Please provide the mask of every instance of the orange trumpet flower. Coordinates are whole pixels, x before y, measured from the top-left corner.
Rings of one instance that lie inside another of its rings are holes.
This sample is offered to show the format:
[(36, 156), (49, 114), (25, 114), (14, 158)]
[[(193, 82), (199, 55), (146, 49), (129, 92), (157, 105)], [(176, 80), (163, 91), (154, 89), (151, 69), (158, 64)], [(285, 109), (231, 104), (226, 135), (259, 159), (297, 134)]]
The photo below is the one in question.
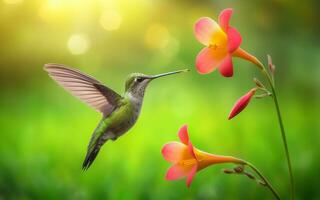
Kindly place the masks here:
[(173, 164), (168, 170), (166, 176), (166, 180), (176, 180), (181, 178), (186, 177), (186, 184), (188, 188), (191, 183), (196, 172), (201, 170), (213, 164), (226, 163), (245, 164), (243, 160), (233, 157), (229, 156), (225, 156), (210, 154), (194, 148), (189, 138), (188, 134), (187, 125), (185, 125), (180, 128), (178, 135), (181, 142), (170, 142), (164, 145), (162, 152), (164, 159)]
[(218, 68), (221, 74), (226, 77), (233, 77), (233, 70), (232, 57), (240, 57), (249, 61), (257, 65), (261, 70), (263, 66), (257, 58), (251, 55), (239, 47), (242, 41), (240, 33), (233, 27), (229, 26), (229, 22), (233, 12), (233, 10), (229, 8), (222, 11), (219, 16), (219, 24), (211, 18), (205, 17), (199, 19), (196, 23), (194, 29), (197, 40), (201, 43), (206, 46), (206, 47), (201, 50), (196, 59), (196, 65), (197, 71), (201, 74), (206, 74), (211, 72)]

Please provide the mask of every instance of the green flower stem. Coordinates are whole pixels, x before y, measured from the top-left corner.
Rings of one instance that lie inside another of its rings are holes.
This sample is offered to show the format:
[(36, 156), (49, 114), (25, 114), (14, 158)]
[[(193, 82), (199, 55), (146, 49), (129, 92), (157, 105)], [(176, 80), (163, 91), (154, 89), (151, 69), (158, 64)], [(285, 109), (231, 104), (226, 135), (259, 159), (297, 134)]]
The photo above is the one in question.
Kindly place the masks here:
[(266, 76), (271, 88), (272, 92), (272, 97), (274, 101), (278, 118), (278, 120), (281, 132), (282, 140), (284, 145), (287, 162), (288, 167), (290, 176), (291, 192), (292, 200), (296, 199), (295, 198), (295, 191), (294, 180), (293, 175), (291, 162), (287, 142), (285, 131), (284, 127), (280, 110), (279, 106), (275, 89), (273, 80), (269, 74), (264, 66), (263, 67), (262, 71), (265, 76)]
[(244, 161), (245, 165), (249, 166), (261, 179), (264, 183), (265, 185), (272, 193), (277, 200), (280, 200), (280, 196), (279, 195), (268, 180), (264, 177), (260, 171), (252, 164), (248, 162)]

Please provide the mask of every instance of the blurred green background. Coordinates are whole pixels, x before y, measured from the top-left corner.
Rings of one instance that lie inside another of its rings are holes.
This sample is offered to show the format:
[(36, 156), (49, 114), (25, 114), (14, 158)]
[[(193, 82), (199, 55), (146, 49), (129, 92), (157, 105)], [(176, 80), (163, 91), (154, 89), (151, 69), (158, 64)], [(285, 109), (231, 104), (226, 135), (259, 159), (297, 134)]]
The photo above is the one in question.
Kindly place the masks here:
[[(202, 47), (193, 36), (193, 24), (199, 17), (208, 16), (217, 19), (220, 10), (232, 6), (235, 10), (231, 23), (241, 32), (243, 39), (242, 47), (265, 62), (267, 54), (271, 54), (277, 68), (276, 82), (292, 159), (298, 199), (320, 199), (319, 181), (320, 155), (319, 149), (320, 141), (319, 108), (320, 92), (320, 46), (319, 1), (314, 0), (298, 1), (286, 0), (242, 1), (222, 0), (218, 1), (166, 0), (42, 0), (0, 0), (0, 80), (1, 84), (0, 113), (0, 199), (177, 199), (272, 199), (271, 193), (244, 177), (221, 174), (221, 169), (233, 165), (221, 165), (213, 166), (197, 174), (190, 189), (186, 188), (184, 180), (168, 182), (163, 179), (169, 164), (162, 159), (161, 148), (166, 142), (176, 140), (179, 127), (187, 122), (189, 126), (191, 139), (196, 147), (211, 153), (237, 156), (253, 163), (269, 178), (284, 199), (289, 199), (288, 172), (272, 99), (253, 100), (246, 110), (233, 120), (227, 121), (227, 116), (236, 99), (254, 86), (251, 78), (260, 76), (259, 72), (251, 63), (234, 58), (235, 74), (231, 79), (224, 78), (217, 72), (202, 77), (194, 70), (195, 57)], [(109, 142), (104, 146), (92, 167), (86, 173), (80, 169), (91, 134), (102, 116), (67, 93), (49, 78), (42, 68), (44, 64), (51, 62), (66, 64), (94, 76), (119, 93), (124, 91), (124, 80), (129, 73), (138, 72), (154, 74), (188, 67), (192, 72), (157, 80), (151, 83), (147, 90), (140, 118), (135, 126), (123, 137), (114, 142)]]

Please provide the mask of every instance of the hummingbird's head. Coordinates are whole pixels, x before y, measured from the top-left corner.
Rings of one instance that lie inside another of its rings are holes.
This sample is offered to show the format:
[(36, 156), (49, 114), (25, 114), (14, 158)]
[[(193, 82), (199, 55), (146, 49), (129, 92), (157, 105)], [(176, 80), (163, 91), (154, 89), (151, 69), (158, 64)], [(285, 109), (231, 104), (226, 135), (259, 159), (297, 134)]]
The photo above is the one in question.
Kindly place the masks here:
[(181, 70), (165, 73), (160, 74), (156, 75), (147, 75), (140, 73), (136, 73), (130, 74), (126, 80), (125, 89), (126, 93), (130, 93), (132, 95), (136, 97), (143, 97), (145, 89), (150, 82), (151, 81), (155, 79), (169, 75), (190, 71), (187, 69), (183, 70)]

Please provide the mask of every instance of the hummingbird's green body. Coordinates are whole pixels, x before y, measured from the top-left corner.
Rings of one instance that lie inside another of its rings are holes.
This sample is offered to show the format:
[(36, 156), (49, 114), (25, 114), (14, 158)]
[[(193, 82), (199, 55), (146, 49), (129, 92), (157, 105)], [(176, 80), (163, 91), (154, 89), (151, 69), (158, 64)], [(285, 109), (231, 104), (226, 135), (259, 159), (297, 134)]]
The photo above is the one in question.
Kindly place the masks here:
[(108, 140), (115, 140), (129, 130), (136, 122), (140, 113), (145, 90), (150, 81), (159, 77), (182, 72), (185, 72), (186, 70), (171, 72), (153, 76), (146, 75), (138, 73), (133, 73), (127, 78), (125, 86), (125, 94), (121, 96), (95, 79), (78, 71), (59, 64), (46, 64), (44, 69), (48, 72), (50, 77), (67, 90), (80, 99), (103, 114), (103, 116), (100, 122), (94, 131), (94, 132), (89, 143), (86, 157), (83, 163), (83, 170), (88, 169), (96, 157), (102, 145)]
[(89, 144), (88, 148), (88, 152), (92, 152), (87, 155), (86, 160), (91, 158), (87, 156), (96, 156), (99, 151), (101, 147), (108, 139), (115, 140), (127, 131), (133, 126), (137, 119), (139, 115), (139, 111), (136, 110), (133, 105), (128, 98), (124, 98), (120, 100), (118, 107), (108, 116), (103, 116), (103, 117), (94, 131)]
[(141, 104), (138, 105), (132, 102), (129, 97), (125, 97), (119, 100), (119, 104), (117, 108), (108, 116), (103, 116), (100, 122), (96, 128), (94, 132), (90, 142), (89, 147), (92, 146), (91, 148), (100, 148), (108, 139), (115, 140), (130, 129), (134, 125), (138, 118), (141, 108)]

